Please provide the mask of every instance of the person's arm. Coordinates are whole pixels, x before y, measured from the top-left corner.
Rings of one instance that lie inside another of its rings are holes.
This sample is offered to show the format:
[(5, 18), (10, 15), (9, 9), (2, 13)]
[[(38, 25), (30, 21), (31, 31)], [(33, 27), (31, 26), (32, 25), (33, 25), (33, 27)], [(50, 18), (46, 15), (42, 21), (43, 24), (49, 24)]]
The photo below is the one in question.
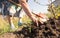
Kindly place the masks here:
[(19, 2), (21, 5), (26, 14), (35, 22), (38, 20), (33, 16), (33, 15), (30, 9), (28, 4), (27, 4), (26, 0), (19, 0)]

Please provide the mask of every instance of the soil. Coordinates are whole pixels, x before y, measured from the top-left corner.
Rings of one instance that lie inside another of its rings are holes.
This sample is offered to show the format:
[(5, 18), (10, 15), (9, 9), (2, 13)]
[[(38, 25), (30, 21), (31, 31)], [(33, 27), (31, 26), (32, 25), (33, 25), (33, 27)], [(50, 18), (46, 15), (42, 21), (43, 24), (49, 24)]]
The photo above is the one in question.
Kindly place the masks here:
[[(34, 23), (31, 28), (31, 33), (29, 29), (31, 27), (25, 27), (20, 30), (14, 32), (8, 33), (7, 33), (0, 35), (0, 38), (60, 38), (60, 28), (56, 27), (54, 22), (54, 25), (52, 21), (52, 24), (51, 21), (47, 21), (50, 23), (45, 23), (43, 24), (39, 23), (39, 26), (35, 26), (37, 25)], [(58, 23), (60, 22), (56, 22)], [(58, 25), (60, 24), (56, 24)]]

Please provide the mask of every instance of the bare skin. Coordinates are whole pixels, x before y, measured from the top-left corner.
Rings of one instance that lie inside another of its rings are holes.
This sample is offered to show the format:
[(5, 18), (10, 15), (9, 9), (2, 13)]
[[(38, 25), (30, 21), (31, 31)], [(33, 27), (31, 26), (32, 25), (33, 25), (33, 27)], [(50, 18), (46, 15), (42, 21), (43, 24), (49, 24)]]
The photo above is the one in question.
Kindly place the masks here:
[(32, 21), (37, 23), (38, 21), (33, 15), (31, 11), (27, 2), (25, 1), (27, 0), (19, 0), (19, 2), (27, 15), (31, 18)]
[[(31, 11), (27, 2), (25, 1), (27, 0), (19, 0), (19, 6), (20, 4), (27, 15), (28, 15), (33, 22), (37, 23), (38, 26), (38, 21), (33, 15)], [(9, 15), (6, 16), (8, 17), (6, 17), (10, 25), (11, 25), (11, 20)], [(12, 2), (12, 0), (8, 0), (11, 2)]]
[[(18, 0), (20, 5), (21, 5), (26, 14), (29, 16), (32, 21), (37, 23), (38, 21), (33, 15), (31, 11), (27, 2), (25, 1), (27, 0)], [(8, 0), (11, 2), (13, 0)]]

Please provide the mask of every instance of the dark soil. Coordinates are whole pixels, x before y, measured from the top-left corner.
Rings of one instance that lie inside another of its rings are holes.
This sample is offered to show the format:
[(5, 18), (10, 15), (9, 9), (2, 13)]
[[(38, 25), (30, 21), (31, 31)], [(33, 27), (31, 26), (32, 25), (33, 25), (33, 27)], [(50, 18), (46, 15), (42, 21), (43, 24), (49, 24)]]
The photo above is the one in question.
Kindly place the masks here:
[[(11, 33), (6, 33), (2, 35), (0, 35), (0, 38), (60, 38), (60, 29), (57, 25), (59, 25), (59, 21), (58, 20), (55, 25), (55, 22), (53, 21), (47, 21), (49, 22), (42, 24), (40, 22), (38, 27), (34, 22), (33, 25), (30, 27), (25, 27), (21, 29), (23, 30), (19, 30)], [(31, 28), (31, 33), (29, 29), (29, 28)]]

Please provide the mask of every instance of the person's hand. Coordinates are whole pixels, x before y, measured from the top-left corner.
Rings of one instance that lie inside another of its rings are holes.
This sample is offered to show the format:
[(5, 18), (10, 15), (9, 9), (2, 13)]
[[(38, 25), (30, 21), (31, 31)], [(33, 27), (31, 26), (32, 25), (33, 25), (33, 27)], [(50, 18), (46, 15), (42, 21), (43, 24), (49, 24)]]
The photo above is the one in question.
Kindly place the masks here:
[(38, 20), (36, 17), (32, 17), (32, 21), (35, 22), (39, 21)]
[(35, 22), (38, 27), (38, 18), (34, 17), (32, 17), (32, 22), (33, 20), (34, 24)]

